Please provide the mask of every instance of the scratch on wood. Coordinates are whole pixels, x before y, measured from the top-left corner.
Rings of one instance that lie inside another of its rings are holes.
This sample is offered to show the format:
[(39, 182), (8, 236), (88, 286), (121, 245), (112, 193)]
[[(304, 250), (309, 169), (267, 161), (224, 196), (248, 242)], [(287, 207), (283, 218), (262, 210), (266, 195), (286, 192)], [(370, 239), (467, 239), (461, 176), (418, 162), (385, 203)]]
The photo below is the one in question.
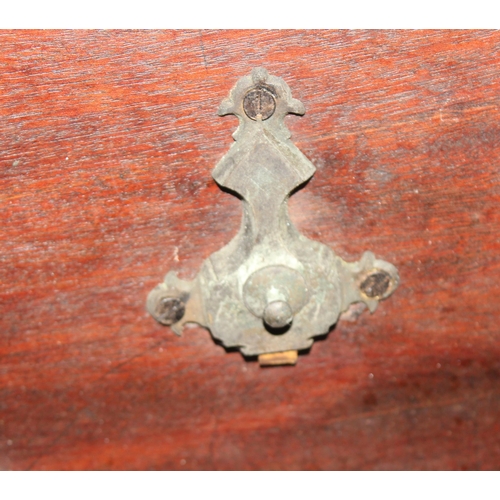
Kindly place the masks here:
[(202, 30), (199, 31), (200, 37), (200, 45), (202, 52), (204, 63), (205, 70), (208, 71), (207, 62), (206, 57), (204, 44), (203, 39), (203, 35)]

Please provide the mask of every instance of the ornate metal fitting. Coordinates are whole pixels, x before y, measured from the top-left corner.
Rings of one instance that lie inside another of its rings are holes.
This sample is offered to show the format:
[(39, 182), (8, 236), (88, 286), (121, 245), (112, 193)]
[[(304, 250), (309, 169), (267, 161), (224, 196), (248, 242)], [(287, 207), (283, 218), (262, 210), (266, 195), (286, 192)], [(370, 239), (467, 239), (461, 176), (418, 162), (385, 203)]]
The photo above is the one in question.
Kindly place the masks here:
[(292, 97), (288, 85), (280, 78), (269, 75), (265, 69), (255, 68), (249, 76), (241, 78), (219, 108), (219, 115), (235, 114), (239, 119), (239, 126), (233, 136), (236, 141), (211, 173), (218, 184), (238, 194), (242, 198), (243, 218), (239, 232), (229, 244), (213, 254), (204, 262), (199, 273), (193, 281), (180, 280), (172, 270), (148, 296), (147, 308), (156, 320), (171, 327), (180, 336), (185, 323), (194, 322), (206, 327), (225, 347), (237, 347), (245, 356), (259, 355), (260, 364), (294, 364), (297, 358), (297, 351), (309, 348), (317, 335), (324, 335), (351, 303), (364, 302), (372, 313), (380, 301), (393, 293), (399, 282), (398, 272), (392, 264), (375, 258), (373, 252), (365, 252), (359, 261), (350, 263), (344, 261), (329, 248), (300, 234), (289, 219), (287, 204), (290, 193), (314, 175), (315, 167), (290, 140), (291, 135), (284, 123), (284, 117), (290, 113), (301, 115), (305, 113), (303, 104)]

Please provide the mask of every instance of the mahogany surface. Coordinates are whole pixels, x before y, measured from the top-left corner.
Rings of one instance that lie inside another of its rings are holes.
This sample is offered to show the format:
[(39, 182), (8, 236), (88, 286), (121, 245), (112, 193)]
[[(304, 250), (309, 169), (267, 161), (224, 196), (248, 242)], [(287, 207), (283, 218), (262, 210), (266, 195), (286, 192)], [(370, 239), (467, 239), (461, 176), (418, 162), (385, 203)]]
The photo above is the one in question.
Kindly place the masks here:
[[(0, 469), (500, 469), (500, 111), (500, 31), (4, 31), (0, 33), (0, 181), (2, 227), (0, 261)], [(231, 240), (240, 226), (240, 201), (216, 187), (210, 172), (231, 144), (237, 119), (215, 115), (219, 104), (239, 78), (258, 65), (283, 78), (306, 107), (306, 116), (286, 118), (294, 141), (318, 168), (313, 180), (290, 200), (291, 217), (301, 232), (328, 245), (345, 260), (358, 260), (365, 249), (398, 266), (401, 287), (373, 313), (351, 314), (299, 359), (296, 366), (264, 368), (216, 345), (206, 330), (193, 326), (180, 339), (145, 312), (146, 295), (171, 268), (187, 279), (194, 277), (205, 258)]]

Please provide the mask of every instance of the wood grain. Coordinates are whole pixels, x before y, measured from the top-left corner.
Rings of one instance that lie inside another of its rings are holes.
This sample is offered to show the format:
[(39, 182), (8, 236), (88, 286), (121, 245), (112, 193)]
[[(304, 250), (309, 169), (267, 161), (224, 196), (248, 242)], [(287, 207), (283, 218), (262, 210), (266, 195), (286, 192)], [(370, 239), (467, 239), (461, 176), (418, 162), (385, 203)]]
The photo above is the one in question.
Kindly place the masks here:
[[(0, 31), (0, 209), (2, 217), (0, 267), (0, 469), (500, 469), (500, 342), (498, 302), (500, 295), (500, 112), (500, 33), (496, 31)], [(292, 219), (304, 234), (328, 244), (345, 260), (358, 260), (365, 249), (398, 266), (401, 277), (400, 289), (373, 314), (353, 312), (293, 366), (265, 368), (215, 344), (206, 330), (192, 327), (180, 338), (154, 322), (145, 311), (146, 294), (171, 268), (192, 279), (205, 258), (229, 241), (240, 227), (240, 201), (219, 190), (209, 174), (231, 143), (236, 119), (216, 117), (217, 107), (236, 81), (258, 65), (285, 79), (307, 110), (305, 118), (287, 117), (294, 141), (318, 168), (313, 180), (290, 200)]]

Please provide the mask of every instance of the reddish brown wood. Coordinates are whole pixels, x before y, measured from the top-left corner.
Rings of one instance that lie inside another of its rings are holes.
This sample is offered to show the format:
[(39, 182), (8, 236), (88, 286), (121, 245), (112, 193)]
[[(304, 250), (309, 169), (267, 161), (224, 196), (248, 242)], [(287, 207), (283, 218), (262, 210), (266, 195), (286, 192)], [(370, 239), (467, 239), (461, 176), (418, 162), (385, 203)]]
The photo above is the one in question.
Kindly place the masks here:
[[(5, 31), (0, 33), (0, 156), (2, 235), (0, 278), (0, 467), (6, 469), (498, 469), (500, 465), (500, 345), (498, 302), (500, 295), (500, 112), (500, 33), (495, 31)], [(256, 65), (284, 78), (308, 110), (304, 118), (287, 118), (296, 143), (318, 168), (312, 181), (291, 199), (291, 216), (302, 232), (331, 246), (345, 260), (356, 260), (366, 249), (395, 264), (401, 273), (401, 288), (372, 315), (365, 312), (355, 321), (343, 321), (293, 367), (264, 368), (214, 344), (206, 330), (193, 327), (181, 338), (155, 323), (145, 310), (146, 293), (171, 269), (193, 278), (204, 259), (232, 238), (240, 224), (240, 202), (217, 188), (209, 173), (230, 145), (236, 119), (216, 117), (216, 109), (234, 83)]]

